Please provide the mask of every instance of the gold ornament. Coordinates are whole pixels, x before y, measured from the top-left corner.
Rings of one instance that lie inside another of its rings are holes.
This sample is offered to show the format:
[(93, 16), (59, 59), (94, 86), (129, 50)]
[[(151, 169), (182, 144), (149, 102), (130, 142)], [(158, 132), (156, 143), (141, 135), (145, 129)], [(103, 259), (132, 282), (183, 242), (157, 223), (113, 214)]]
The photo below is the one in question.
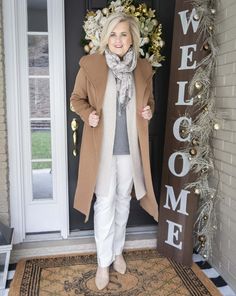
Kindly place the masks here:
[(208, 27), (210, 31), (213, 31), (213, 26), (209, 25), (211, 26)]
[(208, 169), (207, 167), (203, 168), (202, 167), (201, 172), (202, 174), (206, 173)]
[(217, 123), (215, 123), (213, 127), (214, 127), (215, 130), (219, 130), (220, 129), (220, 125)]
[(196, 82), (195, 85), (196, 89), (200, 90), (202, 87), (202, 86), (201, 82)]
[(157, 26), (158, 25), (158, 21), (156, 19), (152, 19), (152, 22), (154, 26)]
[(201, 94), (198, 94), (197, 97), (199, 99), (203, 98), (202, 97)]
[(200, 235), (198, 238), (199, 241), (203, 243), (206, 241), (206, 236), (204, 235)]
[(193, 156), (195, 156), (197, 154), (197, 150), (195, 148), (191, 148), (189, 151), (189, 153)]
[(208, 49), (209, 51), (209, 44), (207, 43), (203, 45), (203, 49), (207, 51)]
[(194, 191), (195, 194), (199, 195), (200, 193), (200, 189), (199, 188), (195, 188)]
[(208, 107), (206, 105), (203, 109), (203, 112), (207, 114), (208, 112)]
[(147, 13), (147, 8), (145, 6), (142, 10), (142, 11), (144, 14)]
[(216, 9), (211, 9), (211, 14), (214, 15), (216, 14)]
[(91, 50), (94, 46), (93, 41), (90, 41), (89, 44), (89, 48), (91, 48)]
[(91, 52), (90, 51), (90, 49), (89, 45), (85, 45), (84, 47), (84, 51), (87, 53)]
[(180, 130), (180, 131), (183, 136), (186, 136), (188, 133), (187, 129), (183, 128)]
[(104, 8), (103, 7), (102, 12), (105, 16), (108, 15), (109, 11), (108, 8)]
[(165, 43), (163, 40), (160, 40), (159, 44), (161, 48), (164, 47)]
[(193, 145), (199, 145), (199, 141), (197, 139), (193, 139), (192, 142)]
[(135, 12), (135, 6), (133, 5), (130, 6), (130, 11), (133, 12)]

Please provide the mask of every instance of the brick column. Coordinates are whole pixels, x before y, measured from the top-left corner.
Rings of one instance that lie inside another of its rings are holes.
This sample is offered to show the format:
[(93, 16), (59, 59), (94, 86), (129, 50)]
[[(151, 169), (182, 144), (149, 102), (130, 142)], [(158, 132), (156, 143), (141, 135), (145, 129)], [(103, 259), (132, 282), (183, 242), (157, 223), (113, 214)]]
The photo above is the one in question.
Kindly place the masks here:
[(9, 206), (9, 194), (8, 163), (7, 140), (7, 135), (6, 114), (6, 97), (5, 93), (4, 64), (4, 60), (3, 37), (3, 30), (2, 7), (2, 1), (0, 0), (0, 221), (8, 225), (9, 225), (10, 221)]

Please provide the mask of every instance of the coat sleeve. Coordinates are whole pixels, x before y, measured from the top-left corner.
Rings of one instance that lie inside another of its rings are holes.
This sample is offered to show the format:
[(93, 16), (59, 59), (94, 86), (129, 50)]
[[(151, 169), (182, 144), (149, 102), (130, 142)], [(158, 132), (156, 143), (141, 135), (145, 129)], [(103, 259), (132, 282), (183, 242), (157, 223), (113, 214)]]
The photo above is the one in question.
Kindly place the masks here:
[(91, 112), (95, 110), (90, 104), (89, 102), (87, 88), (87, 79), (86, 75), (85, 70), (81, 67), (76, 77), (76, 79), (73, 91), (70, 100), (71, 110), (79, 115), (82, 120), (87, 124), (89, 125), (88, 119)]

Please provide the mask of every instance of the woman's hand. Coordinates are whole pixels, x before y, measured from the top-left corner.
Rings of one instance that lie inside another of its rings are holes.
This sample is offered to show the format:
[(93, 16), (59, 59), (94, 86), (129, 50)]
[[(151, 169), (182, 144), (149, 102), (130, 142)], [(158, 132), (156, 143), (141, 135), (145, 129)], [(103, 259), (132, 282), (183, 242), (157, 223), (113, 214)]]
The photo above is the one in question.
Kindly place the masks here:
[(152, 118), (152, 113), (151, 109), (149, 105), (148, 105), (144, 107), (141, 112), (141, 115), (144, 119), (149, 120)]
[(96, 127), (98, 124), (99, 120), (99, 116), (95, 114), (97, 113), (96, 112), (95, 110), (91, 112), (89, 116), (89, 125), (92, 127)]

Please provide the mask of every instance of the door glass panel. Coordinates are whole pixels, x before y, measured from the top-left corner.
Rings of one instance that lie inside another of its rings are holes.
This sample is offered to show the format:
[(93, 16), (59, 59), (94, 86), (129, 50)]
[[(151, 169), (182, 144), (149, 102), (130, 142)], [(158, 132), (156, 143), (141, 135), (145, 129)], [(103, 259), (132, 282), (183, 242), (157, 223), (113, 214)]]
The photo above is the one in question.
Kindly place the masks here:
[(33, 169), (32, 173), (33, 187), (33, 198), (34, 200), (45, 199), (52, 199), (53, 197), (52, 176), (52, 169), (51, 162), (44, 161), (46, 162), (33, 162), (32, 165)]
[(48, 45), (48, 36), (46, 35), (29, 35), (28, 38), (28, 42), (29, 62), (29, 74), (32, 75), (49, 75), (49, 66)]
[(29, 84), (30, 92), (29, 90), (30, 98), (30, 106), (31, 116), (32, 118), (43, 117), (50, 117), (50, 96), (49, 83), (49, 79), (47, 78), (29, 78)]
[(45, 32), (48, 30), (47, 27), (47, 0), (27, 0), (28, 16), (28, 31), (33, 32)]
[(32, 200), (47, 199), (53, 199), (52, 174), (52, 164), (51, 141), (52, 131), (51, 133), (50, 86), (49, 60), (48, 39), (47, 8), (47, 0), (27, 0), (28, 16), (28, 57), (29, 89), (29, 100), (30, 116), (29, 118), (31, 131), (31, 156), (32, 178), (32, 191), (33, 193)]
[(31, 135), (32, 155), (32, 159), (51, 159), (51, 134), (50, 121), (48, 120), (32, 120), (31, 123)]

